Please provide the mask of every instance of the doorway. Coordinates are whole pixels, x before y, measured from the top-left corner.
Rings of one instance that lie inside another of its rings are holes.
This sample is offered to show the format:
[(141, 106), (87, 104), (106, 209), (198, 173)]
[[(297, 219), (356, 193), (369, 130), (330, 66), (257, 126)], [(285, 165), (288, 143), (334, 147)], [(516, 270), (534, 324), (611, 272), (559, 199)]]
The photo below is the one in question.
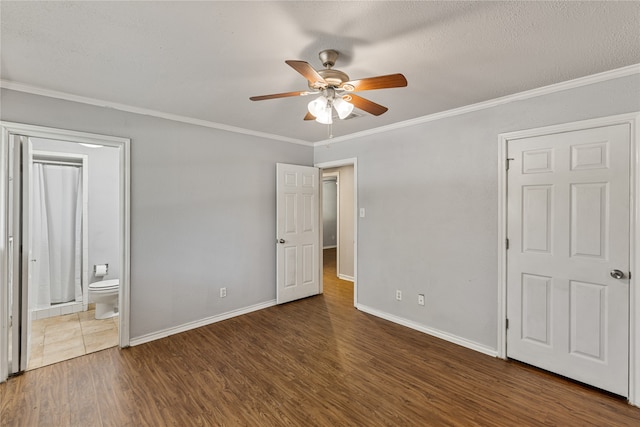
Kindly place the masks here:
[[(357, 159), (353, 158), (314, 165), (322, 169), (323, 197), (323, 216), (322, 220), (323, 226), (323, 262), (329, 269), (323, 268), (323, 283), (332, 281), (334, 285), (351, 281), (353, 288), (353, 305), (357, 307), (357, 166)], [(335, 187), (335, 201), (327, 200), (330, 211), (335, 205), (335, 220), (331, 212), (327, 211), (328, 218), (325, 218), (325, 197), (324, 190), (325, 184), (331, 196)], [(335, 277), (324, 277), (327, 271), (335, 271)], [(335, 233), (324, 231), (325, 224), (332, 231), (335, 222)]]
[[(2, 181), (7, 185), (1, 189), (3, 233), (3, 263), (7, 268), (0, 279), (0, 321), (3, 327), (0, 337), (0, 381), (4, 381), (7, 376), (116, 345), (128, 346), (129, 300), (129, 139), (2, 122)], [(92, 292), (89, 285), (105, 278), (119, 280), (119, 286), (113, 290), (114, 312), (120, 311), (116, 319), (95, 319), (93, 308), (106, 299)]]
[[(118, 345), (118, 315), (102, 319), (96, 316), (96, 302), (89, 291), (89, 286), (107, 280), (119, 279), (120, 265), (118, 251), (118, 149), (113, 147), (80, 145), (72, 142), (39, 138), (29, 138), (33, 148), (29, 203), (30, 230), (27, 251), (31, 254), (28, 275), (29, 292), (27, 338), (27, 370), (37, 368)], [(110, 266), (104, 275), (94, 272), (95, 265)], [(115, 296), (112, 303), (117, 304)]]

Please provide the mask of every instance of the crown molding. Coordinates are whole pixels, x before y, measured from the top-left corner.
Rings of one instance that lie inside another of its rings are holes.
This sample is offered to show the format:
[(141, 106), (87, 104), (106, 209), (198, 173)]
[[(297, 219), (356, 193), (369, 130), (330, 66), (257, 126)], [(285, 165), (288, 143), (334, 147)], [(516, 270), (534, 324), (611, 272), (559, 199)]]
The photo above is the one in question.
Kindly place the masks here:
[(494, 107), (517, 101), (523, 100), (602, 82), (636, 74), (640, 74), (640, 63), (591, 75), (534, 89), (521, 92), (494, 99), (420, 117), (347, 135), (316, 142), (314, 146), (324, 146), (403, 128), (414, 126), (425, 123)]
[(195, 118), (138, 107), (87, 97), (72, 94), (38, 87), (8, 80), (0, 79), (0, 88), (58, 99), (117, 110), (131, 113), (149, 116), (220, 130), (290, 143), (308, 146), (313, 146), (313, 143), (307, 141), (256, 131)]

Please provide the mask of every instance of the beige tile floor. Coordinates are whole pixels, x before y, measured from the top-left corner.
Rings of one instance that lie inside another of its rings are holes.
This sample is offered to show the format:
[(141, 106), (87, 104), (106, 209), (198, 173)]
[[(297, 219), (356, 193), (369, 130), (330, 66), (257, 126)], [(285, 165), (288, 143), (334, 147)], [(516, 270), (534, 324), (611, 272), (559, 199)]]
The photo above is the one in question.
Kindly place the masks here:
[(89, 311), (41, 319), (32, 321), (30, 361), (26, 370), (34, 369), (118, 345), (118, 317), (102, 320), (95, 320), (95, 309)]

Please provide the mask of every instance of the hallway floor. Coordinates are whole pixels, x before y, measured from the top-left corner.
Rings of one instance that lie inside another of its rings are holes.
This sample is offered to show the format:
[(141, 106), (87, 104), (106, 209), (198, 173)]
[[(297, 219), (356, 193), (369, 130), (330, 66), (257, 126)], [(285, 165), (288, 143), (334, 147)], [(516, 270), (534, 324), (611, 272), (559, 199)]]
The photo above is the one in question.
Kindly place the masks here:
[(333, 297), (338, 299), (344, 303), (353, 306), (354, 288), (353, 282), (340, 279), (337, 273), (337, 253), (336, 248), (332, 248), (328, 249), (323, 249), (323, 292), (329, 294)]
[(89, 311), (35, 320), (32, 323), (30, 358), (27, 369), (30, 370), (115, 346), (118, 344), (118, 316), (102, 320), (95, 320), (95, 310), (87, 310)]

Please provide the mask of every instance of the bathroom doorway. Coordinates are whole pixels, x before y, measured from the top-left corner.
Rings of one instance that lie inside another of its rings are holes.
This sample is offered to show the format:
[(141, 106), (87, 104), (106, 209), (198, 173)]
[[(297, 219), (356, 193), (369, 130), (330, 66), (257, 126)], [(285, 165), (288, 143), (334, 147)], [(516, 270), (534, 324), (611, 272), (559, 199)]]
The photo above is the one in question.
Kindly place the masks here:
[[(8, 270), (2, 277), (0, 300), (9, 302), (0, 306), (1, 320), (10, 327), (0, 337), (0, 381), (11, 375), (118, 345), (127, 347), (129, 338), (128, 330), (129, 222), (128, 217), (129, 201), (128, 166), (129, 140), (125, 139), (2, 122), (3, 136), (2, 176), (9, 190), (2, 193), (8, 233), (2, 236), (8, 250), (4, 257)], [(114, 316), (96, 319), (95, 304), (105, 301), (104, 290), (99, 295), (92, 290), (97, 282), (120, 283), (113, 291)]]
[[(72, 142), (39, 138), (30, 138), (33, 150), (32, 156), (29, 204), (30, 230), (28, 252), (32, 254), (28, 265), (29, 302), (27, 370), (36, 368), (115, 346), (118, 342), (118, 318), (96, 319), (94, 301), (90, 300), (89, 284), (98, 280), (118, 278), (118, 148), (78, 144)], [(102, 265), (111, 264), (110, 273), (97, 277), (92, 267), (97, 264)]]

